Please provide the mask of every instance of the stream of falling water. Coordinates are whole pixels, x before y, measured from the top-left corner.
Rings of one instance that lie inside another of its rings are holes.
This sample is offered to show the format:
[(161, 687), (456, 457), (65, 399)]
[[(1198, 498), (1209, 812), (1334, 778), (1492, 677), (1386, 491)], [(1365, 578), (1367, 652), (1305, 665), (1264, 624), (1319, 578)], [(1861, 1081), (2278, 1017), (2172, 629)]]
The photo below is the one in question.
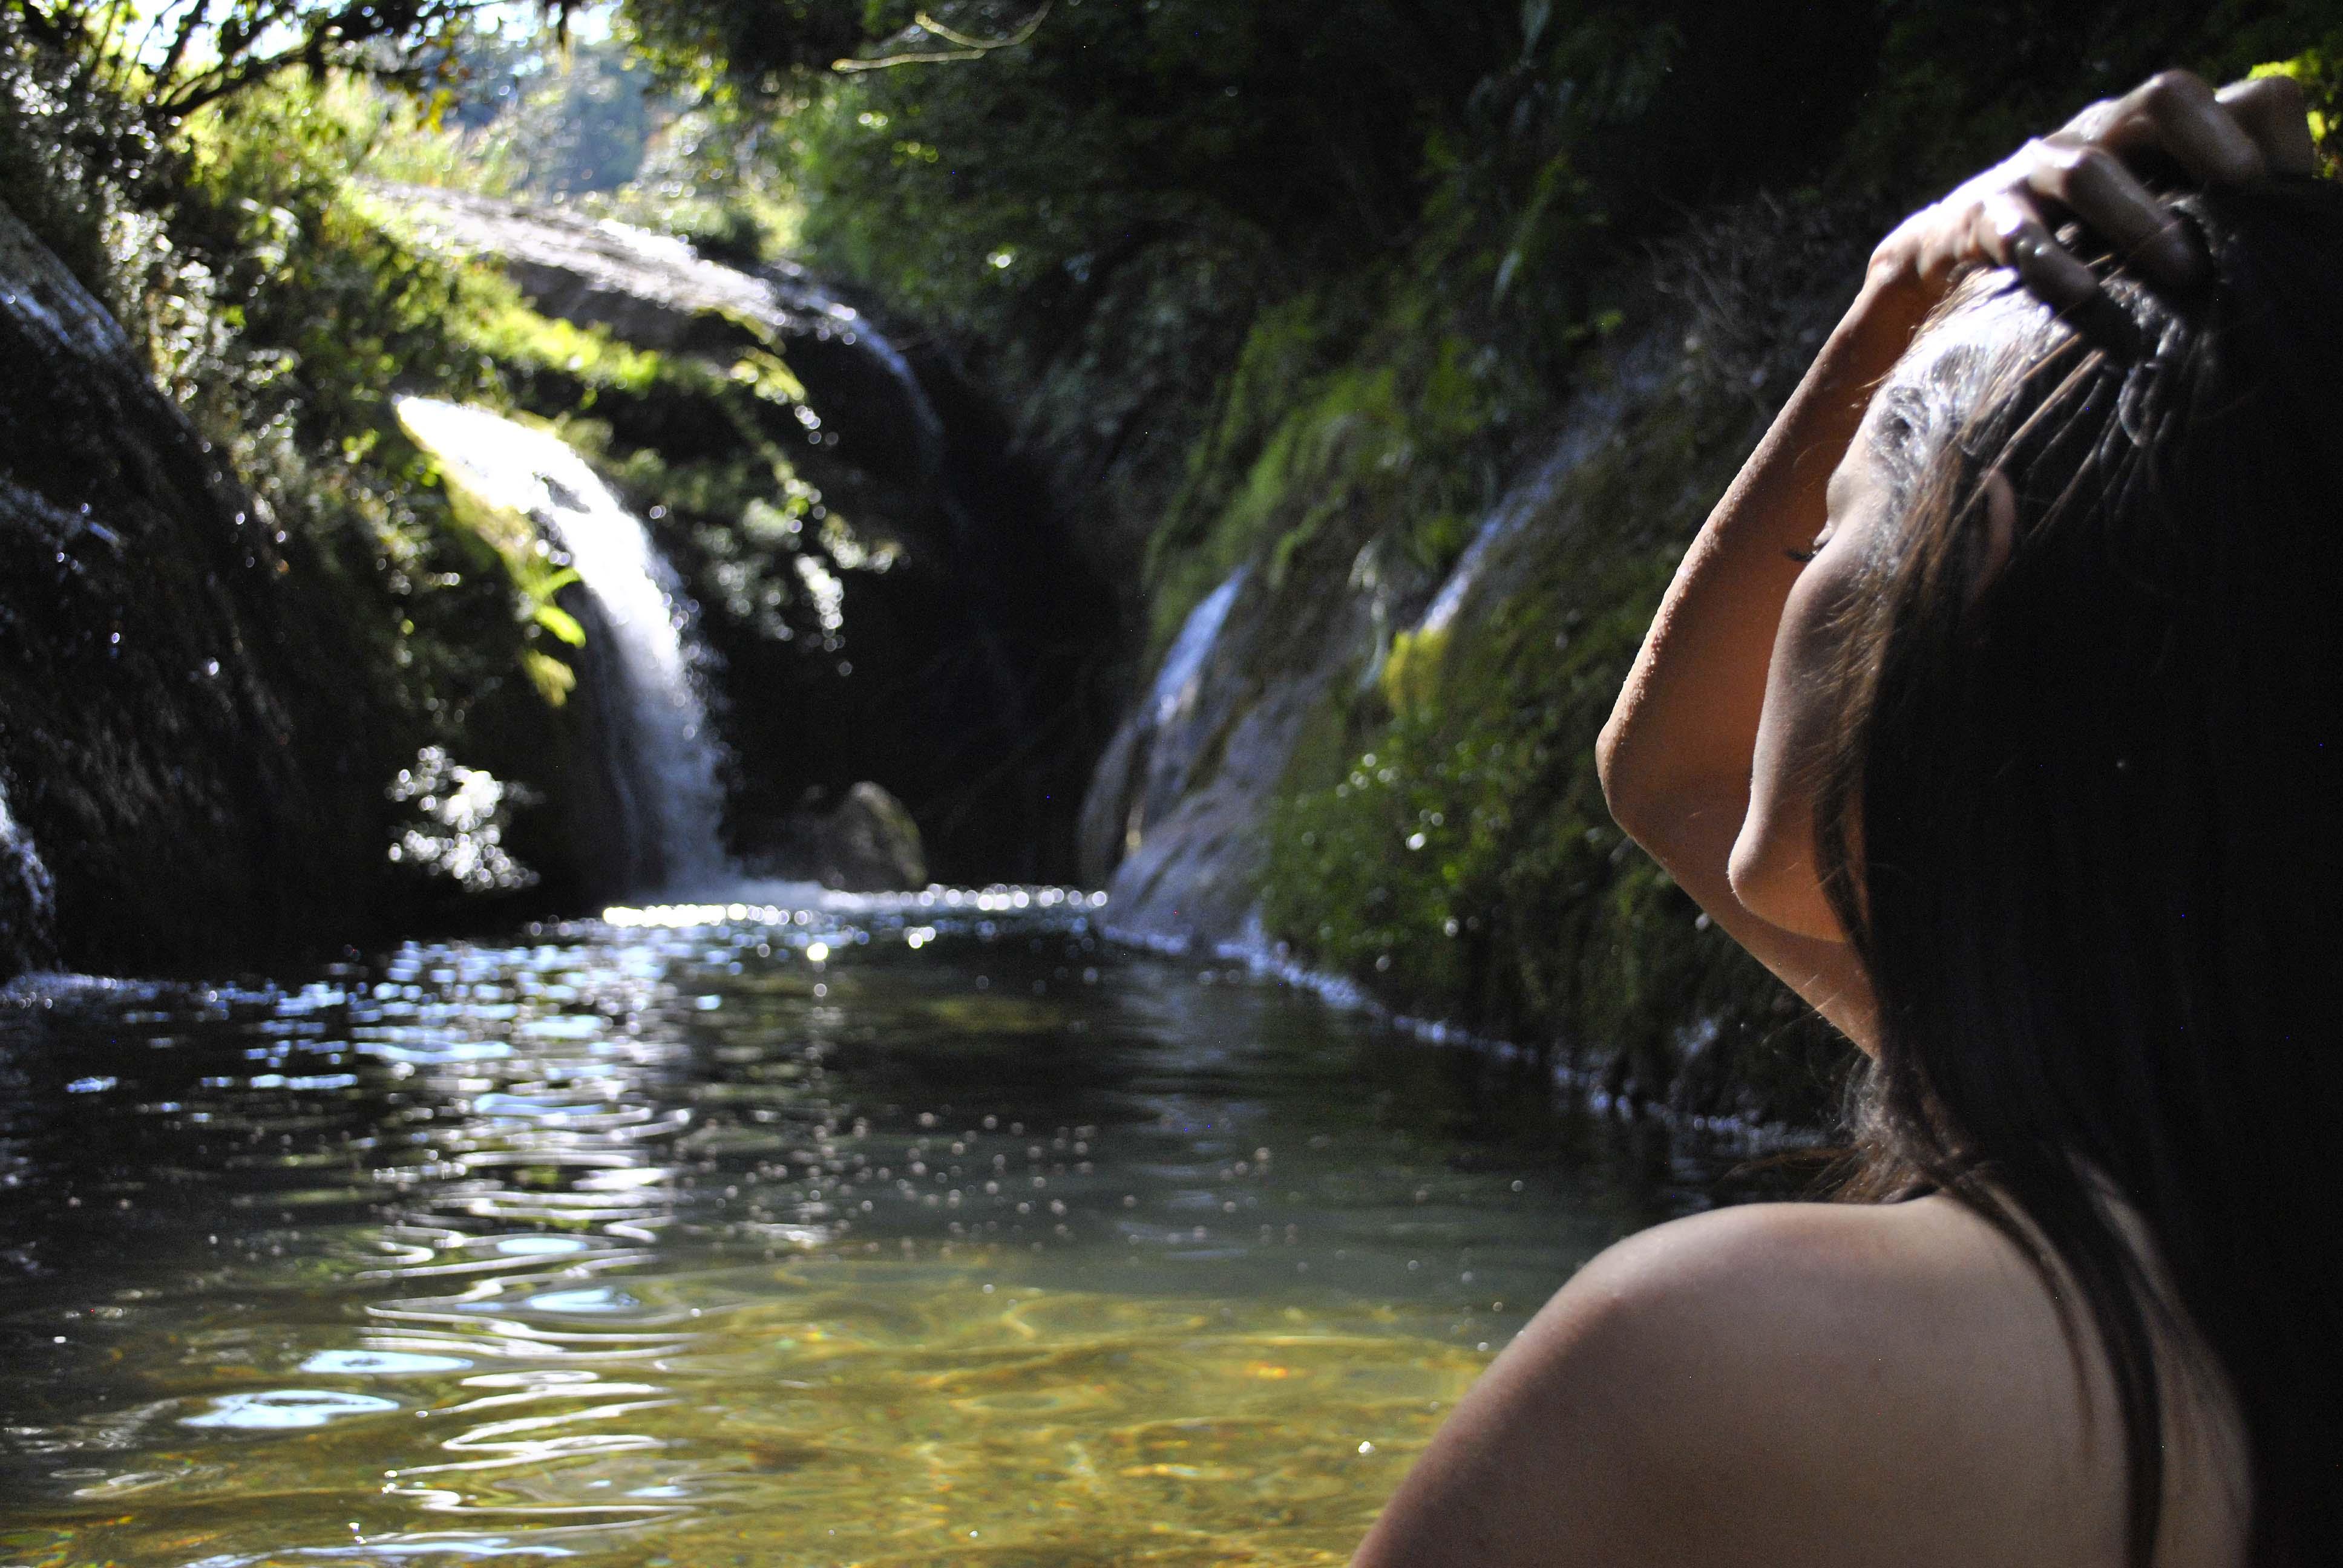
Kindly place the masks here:
[(528, 518), (565, 551), (608, 629), (620, 693), (618, 780), (632, 795), (630, 814), (647, 826), (651, 841), (646, 890), (710, 894), (727, 880), (729, 869), (719, 836), (723, 805), (717, 742), (695, 678), (676, 578), (654, 547), (643, 521), (619, 501), (582, 457), (557, 437), (481, 408), (408, 397), (398, 401), (397, 415), (413, 439), (440, 463), (448, 478), (489, 506)]
[(1547, 1292), (1611, 1238), (1699, 1201), (1701, 1175), (1610, 1123), (1558, 1116), (1517, 1072), (1470, 1051), (1439, 1050), (1236, 971), (1116, 952), (1100, 940), (1091, 896), (1041, 890), (629, 911), (494, 942), (413, 943), (375, 960), (229, 987), (39, 979), (0, 991), (0, 1554), (10, 1568), (323, 1568), (554, 1560), (581, 1567), (1341, 1563), (1452, 1402)]

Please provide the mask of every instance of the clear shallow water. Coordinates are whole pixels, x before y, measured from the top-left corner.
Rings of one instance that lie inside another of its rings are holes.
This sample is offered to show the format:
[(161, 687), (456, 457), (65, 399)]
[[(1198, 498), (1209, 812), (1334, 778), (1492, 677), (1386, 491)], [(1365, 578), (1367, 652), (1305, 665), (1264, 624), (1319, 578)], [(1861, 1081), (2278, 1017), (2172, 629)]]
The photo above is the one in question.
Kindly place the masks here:
[(1434, 1048), (1241, 974), (1105, 950), (1085, 905), (1053, 895), (1018, 910), (873, 900), (791, 918), (564, 926), (516, 944), (423, 945), (279, 986), (35, 984), (0, 997), (0, 1563), (456, 1563), (501, 1557), (617, 1564), (1341, 1563), (1454, 1399), (1569, 1271), (1614, 1237), (1700, 1201), (1697, 1168), (1615, 1125), (1555, 1115), (1514, 1071), (1475, 1053)]

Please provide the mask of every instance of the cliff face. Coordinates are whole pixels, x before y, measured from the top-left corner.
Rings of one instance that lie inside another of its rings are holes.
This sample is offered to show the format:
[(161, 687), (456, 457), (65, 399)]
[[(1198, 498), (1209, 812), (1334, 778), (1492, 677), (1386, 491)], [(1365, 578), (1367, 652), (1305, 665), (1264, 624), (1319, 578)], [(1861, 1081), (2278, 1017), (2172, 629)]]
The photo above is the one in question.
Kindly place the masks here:
[(1571, 402), (1511, 480), (1444, 574), (1390, 560), (1372, 538), (1348, 561), (1322, 558), (1309, 570), (1274, 569), (1265, 543), (1192, 611), (1101, 760), (1085, 804), (1085, 869), (1111, 889), (1118, 927), (1150, 942), (1213, 946), (1258, 936), (1275, 799), (1294, 782), (1300, 749), (1314, 726), (1328, 735), (1394, 706), (1383, 688), (1396, 649), (1417, 666), (1405, 678), (1423, 687), (1452, 643), (1468, 658), (1476, 631), (1513, 612), (1507, 600), (1532, 588), (1527, 562), (1561, 547), (1564, 535), (1583, 522), (1574, 483), (1590, 459), (1623, 442), (1664, 388), (1667, 338), (1683, 333), (1674, 322), (1647, 331), (1591, 376), (1595, 385)]

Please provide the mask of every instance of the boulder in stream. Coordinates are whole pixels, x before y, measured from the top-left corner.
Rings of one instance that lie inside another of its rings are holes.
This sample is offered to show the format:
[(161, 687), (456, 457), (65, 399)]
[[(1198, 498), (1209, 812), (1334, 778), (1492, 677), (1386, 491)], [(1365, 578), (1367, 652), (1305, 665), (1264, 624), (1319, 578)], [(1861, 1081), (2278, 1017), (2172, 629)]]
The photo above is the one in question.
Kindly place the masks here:
[(836, 805), (826, 811), (808, 809), (791, 815), (761, 834), (762, 842), (745, 858), (748, 869), (758, 876), (784, 880), (817, 882), (836, 891), (868, 892), (912, 890), (928, 885), (928, 874), (920, 833), (909, 810), (892, 794), (875, 783), (864, 781), (854, 784)]

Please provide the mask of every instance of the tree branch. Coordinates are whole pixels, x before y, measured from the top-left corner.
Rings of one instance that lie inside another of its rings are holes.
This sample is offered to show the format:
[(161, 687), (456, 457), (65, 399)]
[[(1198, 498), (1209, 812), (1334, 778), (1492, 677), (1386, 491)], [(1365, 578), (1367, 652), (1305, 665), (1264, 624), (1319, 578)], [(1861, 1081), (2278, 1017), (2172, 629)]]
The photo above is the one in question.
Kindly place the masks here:
[(871, 58), (841, 58), (832, 62), (831, 70), (843, 75), (909, 65), (974, 60), (999, 50), (1015, 47), (1030, 42), (1050, 13), (1055, 0), (1044, 0), (1038, 9), (1009, 36), (987, 40), (961, 33), (923, 11), (915, 14), (915, 26), (956, 46), (949, 50), (905, 52)]
[(1009, 36), (992, 40), (980, 39), (958, 32), (924, 11), (916, 13), (914, 19), (916, 25), (963, 49), (985, 52), (1016, 46), (1030, 41), (1051, 11), (1054, 0), (1044, 1), (1026, 22)]
[(986, 51), (968, 49), (947, 51), (916, 52), (870, 58), (841, 58), (832, 62), (831, 68), (836, 74), (850, 75), (893, 68), (903, 65), (972, 60), (982, 58)]

